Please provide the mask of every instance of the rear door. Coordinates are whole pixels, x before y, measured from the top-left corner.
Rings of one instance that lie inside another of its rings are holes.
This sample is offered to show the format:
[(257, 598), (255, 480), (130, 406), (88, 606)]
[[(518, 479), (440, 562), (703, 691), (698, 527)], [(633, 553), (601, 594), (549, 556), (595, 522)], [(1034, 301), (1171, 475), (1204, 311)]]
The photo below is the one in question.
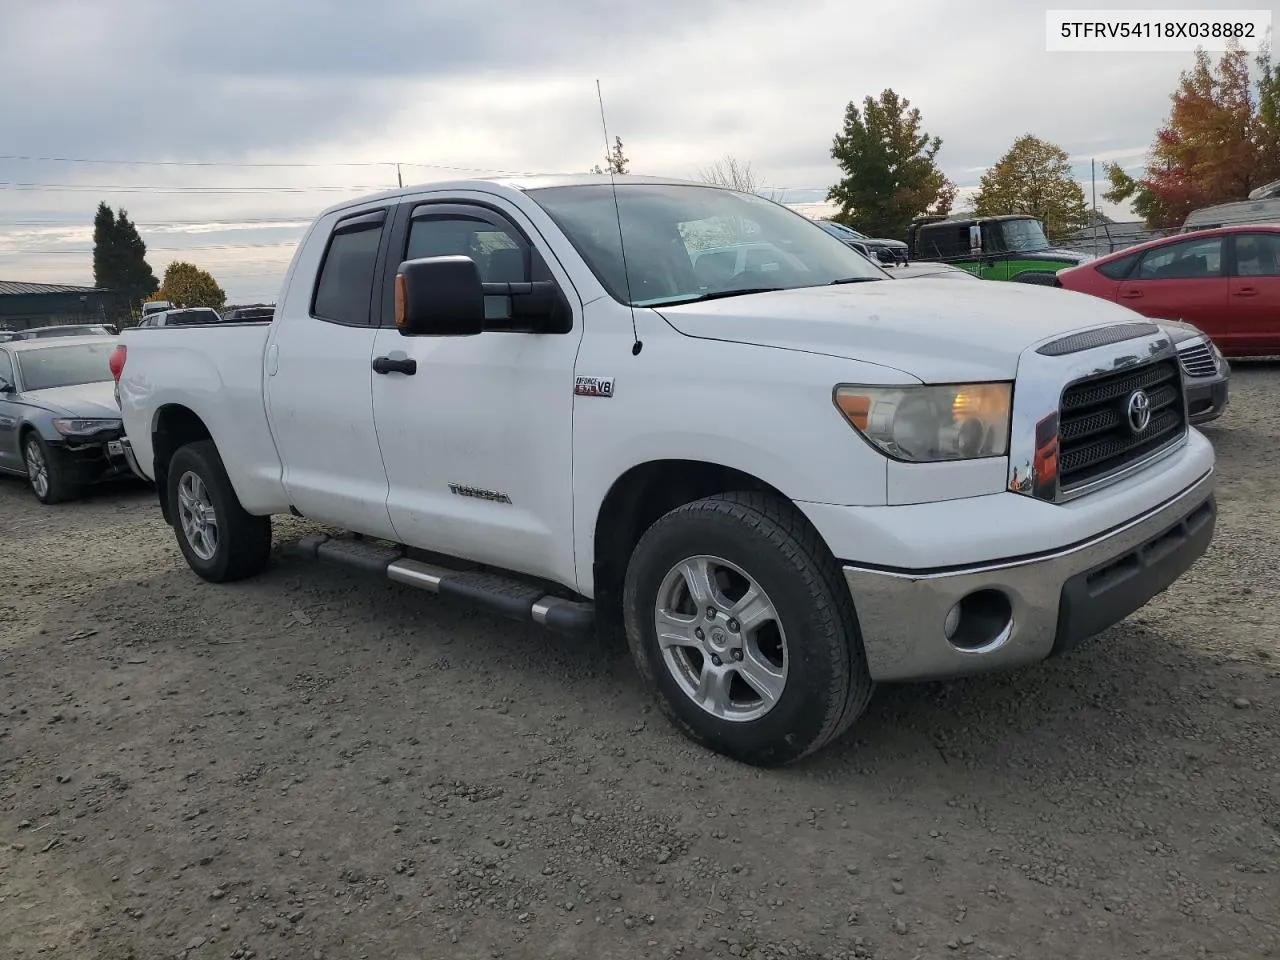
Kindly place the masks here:
[(305, 241), (291, 272), (291, 283), (273, 325), (264, 358), (268, 420), (284, 468), (283, 481), (292, 505), (303, 515), (372, 536), (395, 539), (386, 508), (387, 480), (373, 423), (371, 360), (374, 340), (375, 279), (386, 238), (387, 207), (341, 216), (330, 214)]
[(1222, 234), (1172, 242), (1149, 249), (1144, 253), (1128, 278), (1119, 284), (1116, 302), (1151, 318), (1187, 322), (1195, 325), (1216, 341), (1229, 333), (1226, 322), (1228, 280), (1226, 275), (1224, 240)]
[(1234, 355), (1268, 355), (1280, 353), (1280, 232), (1258, 232), (1230, 234), (1232, 249), (1228, 262), (1230, 267), (1228, 307), (1228, 321), (1232, 338), (1219, 344)]

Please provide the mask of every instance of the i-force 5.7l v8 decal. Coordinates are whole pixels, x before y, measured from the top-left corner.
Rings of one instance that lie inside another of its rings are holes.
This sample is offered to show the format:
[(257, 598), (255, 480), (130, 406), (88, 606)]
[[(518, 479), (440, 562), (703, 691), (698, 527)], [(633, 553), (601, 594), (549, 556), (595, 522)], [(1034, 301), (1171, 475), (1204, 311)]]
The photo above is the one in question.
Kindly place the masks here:
[(606, 378), (583, 376), (576, 376), (574, 394), (580, 396), (612, 398), (614, 391), (614, 378), (610, 377)]

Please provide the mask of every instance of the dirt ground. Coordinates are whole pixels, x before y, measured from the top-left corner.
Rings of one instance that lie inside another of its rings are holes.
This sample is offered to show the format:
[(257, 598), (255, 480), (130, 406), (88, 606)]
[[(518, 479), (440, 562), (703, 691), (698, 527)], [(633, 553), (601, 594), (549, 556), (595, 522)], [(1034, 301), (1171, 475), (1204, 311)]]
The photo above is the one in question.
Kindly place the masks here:
[[(1280, 572), (1280, 366), (1237, 365), (1229, 415), (1207, 431), (1219, 449), (1221, 521), (1212, 550), (1172, 591), (1066, 658), (1018, 673), (953, 683), (882, 689), (848, 739), (798, 767), (770, 773), (740, 766), (687, 744), (651, 709), (624, 651), (573, 641), (313, 562), (281, 557), (260, 580), (218, 588), (189, 573), (148, 491), (127, 485), (60, 508), (41, 508), (19, 480), (0, 480), (0, 958), (169, 958), (707, 958), (1255, 958), (1280, 955)], [(280, 541), (309, 529), (287, 518), (276, 525)]]

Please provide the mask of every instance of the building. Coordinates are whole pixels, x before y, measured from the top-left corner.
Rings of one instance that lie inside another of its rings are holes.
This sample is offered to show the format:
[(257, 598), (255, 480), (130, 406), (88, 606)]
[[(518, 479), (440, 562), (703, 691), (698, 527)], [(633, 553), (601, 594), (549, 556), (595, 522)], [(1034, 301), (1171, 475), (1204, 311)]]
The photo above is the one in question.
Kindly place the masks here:
[(107, 309), (111, 294), (108, 290), (87, 286), (20, 282), (0, 280), (0, 330), (21, 330), (33, 327), (71, 323), (85, 323), (104, 322), (107, 318)]

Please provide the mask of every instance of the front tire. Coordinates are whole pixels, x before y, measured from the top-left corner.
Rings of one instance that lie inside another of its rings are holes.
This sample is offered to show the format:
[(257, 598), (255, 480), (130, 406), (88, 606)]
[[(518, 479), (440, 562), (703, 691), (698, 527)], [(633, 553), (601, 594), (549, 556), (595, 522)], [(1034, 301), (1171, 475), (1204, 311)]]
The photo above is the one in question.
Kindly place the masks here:
[(34, 496), (41, 502), (47, 505), (58, 504), (78, 497), (81, 492), (81, 486), (73, 481), (66, 466), (51, 447), (32, 429), (25, 436), (22, 446), (28, 481)]
[(779, 766), (807, 756), (843, 734), (868, 705), (873, 689), (850, 595), (833, 557), (802, 515), (791, 504), (759, 493), (736, 493), (707, 498), (675, 509), (657, 521), (642, 537), (629, 562), (624, 589), (624, 614), (629, 645), (642, 677), (657, 694), (664, 713), (691, 739), (731, 758), (757, 766)]
[(167, 477), (166, 494), (179, 547), (192, 570), (205, 580), (218, 583), (237, 581), (256, 575), (267, 566), (271, 547), (271, 517), (254, 516), (244, 510), (233, 489), (215, 445), (210, 439), (184, 445), (172, 456)]

